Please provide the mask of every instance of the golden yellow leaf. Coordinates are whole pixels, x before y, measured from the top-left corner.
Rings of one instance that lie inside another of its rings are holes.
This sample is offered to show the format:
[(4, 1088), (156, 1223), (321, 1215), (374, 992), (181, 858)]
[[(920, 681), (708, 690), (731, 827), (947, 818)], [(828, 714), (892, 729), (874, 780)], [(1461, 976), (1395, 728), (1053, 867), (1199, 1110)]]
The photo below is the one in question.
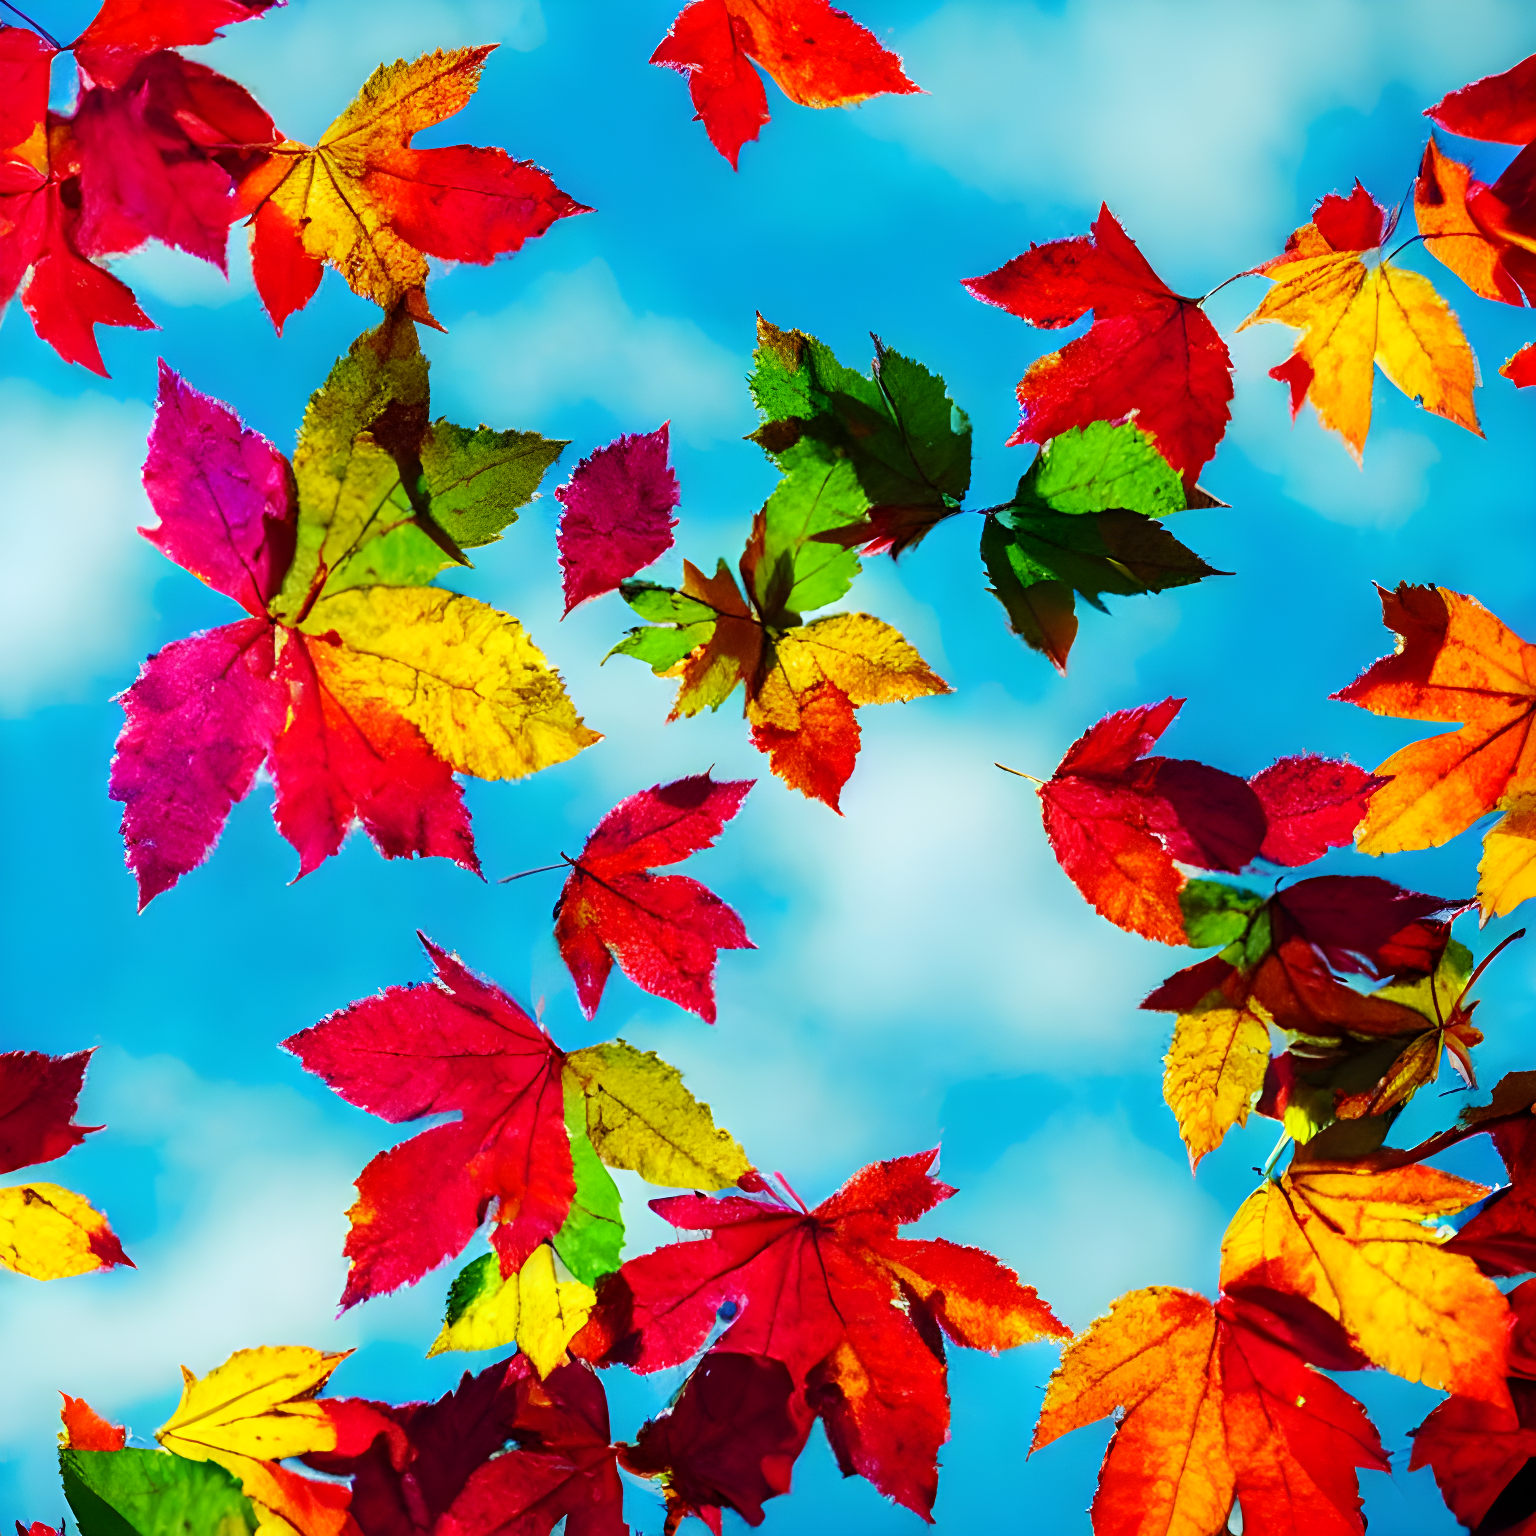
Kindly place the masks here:
[(1506, 915), (1521, 903), (1536, 894), (1536, 793), (1526, 792), (1513, 797), (1503, 805), (1504, 816), (1485, 834), (1477, 892), (1482, 925), (1494, 917)]
[(1295, 1167), (1277, 1182), (1266, 1181), (1238, 1210), (1222, 1243), (1222, 1289), (1267, 1288), (1307, 1298), (1341, 1323), (1362, 1352), (1379, 1365), (1411, 1381), (1495, 1403), (1506, 1403), (1507, 1302), (1471, 1259), (1443, 1250), (1441, 1233), (1424, 1222), (1470, 1206), (1489, 1192), (1484, 1187), (1421, 1164), (1380, 1172), (1322, 1163)]
[(105, 1217), (78, 1194), (49, 1182), (0, 1187), (0, 1266), (34, 1279), (47, 1280), (79, 1275), (129, 1262)]
[(950, 692), (949, 686), (931, 671), (919, 653), (896, 629), (871, 615), (857, 613), (832, 615), (786, 631), (774, 644), (772, 662), (746, 709), (753, 725), (770, 725), (786, 731), (798, 731), (801, 721), (800, 697), (824, 682), (834, 683), (855, 707), (900, 701)]
[(1270, 1044), (1267, 1012), (1252, 998), (1242, 1007), (1199, 1008), (1178, 1018), (1165, 1063), (1163, 1086), (1165, 1099), (1175, 1115), (1193, 1166), (1217, 1147), (1233, 1124), (1244, 1124), (1263, 1083), (1268, 1064)]
[(1286, 254), (1261, 268), (1276, 285), (1238, 329), (1273, 320), (1303, 329), (1289, 361), (1274, 372), (1292, 386), (1293, 410), (1304, 396), (1312, 401), (1324, 426), (1339, 432), (1358, 461), (1370, 427), (1374, 368), (1376, 364), (1399, 389), (1429, 410), (1480, 434), (1472, 398), (1477, 365), (1456, 318), (1426, 277), (1385, 261), (1368, 268), (1359, 249), (1333, 249), (1313, 223), (1297, 231)]
[(318, 601), (302, 628), (317, 637), (334, 632), (342, 643), (334, 647), (310, 645), (317, 667), (324, 666), (327, 686), (343, 703), (349, 695), (382, 702), (417, 727), (435, 752), (456, 770), (487, 779), (517, 778), (567, 760), (602, 737), (583, 725), (558, 676), (516, 619), (474, 599), (436, 588), (374, 586), (348, 590)]
[(167, 1450), (194, 1460), (208, 1459), (215, 1451), (266, 1461), (336, 1448), (337, 1439), (334, 1423), (314, 1398), (349, 1351), (333, 1353), (302, 1346), (263, 1346), (237, 1351), (225, 1362), (200, 1379), (183, 1366), (184, 1388), (178, 1407), (155, 1436)]
[(714, 1190), (732, 1186), (752, 1167), (742, 1148), (727, 1130), (715, 1126), (710, 1108), (693, 1097), (676, 1069), (651, 1052), (640, 1052), (621, 1039), (572, 1052), (566, 1060), (567, 1081), (573, 1081), (584, 1096), (587, 1134), (600, 1158), (611, 1166), (634, 1170), (649, 1182), (663, 1187)]

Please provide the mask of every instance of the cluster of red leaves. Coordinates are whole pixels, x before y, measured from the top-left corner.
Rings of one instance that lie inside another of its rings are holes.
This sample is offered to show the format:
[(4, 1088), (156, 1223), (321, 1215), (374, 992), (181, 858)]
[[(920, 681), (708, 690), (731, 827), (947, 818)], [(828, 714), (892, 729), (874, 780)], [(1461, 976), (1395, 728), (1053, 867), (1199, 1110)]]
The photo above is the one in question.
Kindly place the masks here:
[(1066, 753), (1053, 776), (1039, 790), (1047, 836), (1062, 867), (1094, 908), (1118, 926), (1171, 945), (1189, 943), (1178, 895), (1188, 881), (1178, 865), (1236, 873), (1259, 859), (1288, 868), (1309, 863), (1332, 847), (1349, 844), (1382, 780), (1351, 764), (1308, 755), (1282, 759), (1246, 781), (1196, 761), (1146, 756), (1183, 706), (1183, 700), (1171, 699), (1110, 715), (1089, 729)]
[(40, 336), (66, 360), (106, 373), (93, 328), (98, 324), (153, 328), (129, 288), (100, 264), (157, 239), (226, 270), (228, 231), (238, 216), (250, 217), (255, 284), (277, 328), (313, 296), (326, 262), (339, 267), (355, 290), (391, 309), (403, 300), (416, 318), (434, 324), (424, 296), (425, 256), (484, 263), (542, 233), (558, 218), (589, 210), (557, 189), (546, 173), (499, 150), (460, 146), (415, 150), (412, 135), (460, 109), (475, 89), (488, 47), (432, 55), (408, 65), (381, 66), (358, 101), (334, 123), (314, 149), (287, 139), (244, 87), (174, 50), (211, 41), (224, 26), (261, 15), (278, 0), (109, 0), (71, 46), (80, 79), (76, 110), (68, 117), (48, 110), (50, 66), (63, 49), (29, 28), (0, 26), (0, 307), (18, 293)]
[[(1502, 73), (1479, 80), (1450, 94), (1424, 113), (1447, 132), (1474, 140), (1520, 146), (1520, 152), (1490, 186), (1473, 176), (1470, 166), (1445, 155), (1432, 137), (1426, 148), (1415, 188), (1415, 210), (1418, 227), (1432, 253), (1482, 297), (1518, 306), (1536, 302), (1536, 103), (1536, 55)], [(1500, 370), (1520, 388), (1536, 384), (1536, 344), (1527, 344)]]
[(100, 259), (133, 250), (155, 238), (224, 268), (227, 231), (237, 213), (235, 186), (251, 151), (278, 141), (272, 121), (242, 86), (173, 50), (209, 42), (224, 25), (264, 13), (274, 0), (107, 1), (72, 47), (80, 75), (77, 109), (69, 118), (48, 111), (50, 67), (59, 50), (30, 29), (0, 26), (0, 306), (18, 292), (39, 334), (66, 360), (105, 373), (93, 326), (152, 327), (127, 286), (100, 266)]

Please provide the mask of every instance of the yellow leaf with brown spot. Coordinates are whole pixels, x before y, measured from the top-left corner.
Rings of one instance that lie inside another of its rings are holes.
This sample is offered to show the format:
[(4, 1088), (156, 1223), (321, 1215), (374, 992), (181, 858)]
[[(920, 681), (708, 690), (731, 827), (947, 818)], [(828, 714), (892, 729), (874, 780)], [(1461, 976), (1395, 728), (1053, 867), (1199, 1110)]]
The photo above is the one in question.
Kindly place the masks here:
[(1238, 329), (1274, 320), (1303, 330), (1289, 359), (1270, 373), (1291, 388), (1292, 415), (1310, 398), (1324, 426), (1340, 433), (1359, 461), (1371, 422), (1374, 369), (1376, 364), (1399, 389), (1429, 410), (1480, 434), (1471, 393), (1477, 381), (1475, 360), (1454, 314), (1425, 277), (1383, 259), (1369, 267), (1361, 257), (1379, 250), (1385, 233), (1384, 211), (1358, 183), (1349, 199), (1332, 194), (1319, 204), (1312, 222), (1293, 233), (1284, 254), (1258, 269), (1276, 285)]
[(0, 1187), (0, 1266), (34, 1279), (49, 1280), (83, 1274), (120, 1265), (132, 1265), (105, 1217), (78, 1194), (49, 1182)]
[(1164, 1098), (1174, 1113), (1194, 1168), (1204, 1156), (1215, 1149), (1233, 1124), (1245, 1124), (1251, 1108), (1263, 1086), (1270, 1050), (1268, 1014), (1252, 997), (1242, 1006), (1203, 1007), (1178, 1017), (1165, 1064), (1163, 1084)]
[(1445, 1251), (1439, 1230), (1425, 1223), (1465, 1208), (1489, 1193), (1484, 1187), (1420, 1163), (1378, 1173), (1342, 1164), (1297, 1164), (1277, 1182), (1265, 1181), (1238, 1210), (1223, 1241), (1221, 1283), (1225, 1291), (1270, 1290), (1306, 1298), (1341, 1323), (1359, 1349), (1377, 1364), (1406, 1379), (1496, 1404), (1508, 1403), (1505, 1381), (1508, 1304), (1471, 1259)]
[(558, 676), (516, 619), (474, 599), (441, 589), (373, 586), (344, 591), (318, 601), (302, 628), (318, 638), (334, 633), (342, 643), (329, 647), (311, 644), (311, 653), (325, 666), (327, 687), (344, 702), (350, 697), (381, 702), (417, 728), (436, 754), (458, 771), (489, 779), (517, 778), (567, 760), (602, 737), (583, 725)]

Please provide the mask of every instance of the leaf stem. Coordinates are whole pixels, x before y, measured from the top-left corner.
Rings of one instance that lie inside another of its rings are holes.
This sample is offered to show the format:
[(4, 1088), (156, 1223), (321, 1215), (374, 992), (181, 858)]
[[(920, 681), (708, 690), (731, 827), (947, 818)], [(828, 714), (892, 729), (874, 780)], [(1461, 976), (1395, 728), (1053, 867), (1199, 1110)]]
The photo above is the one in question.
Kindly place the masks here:
[(1283, 1154), (1293, 1139), (1291, 1132), (1284, 1132), (1267, 1159), (1261, 1171), (1262, 1178), (1272, 1181), (1274, 1168)]
[(1426, 241), (1429, 237), (1421, 233), (1410, 237), (1397, 246), (1388, 256), (1384, 258), (1384, 262), (1391, 262), (1407, 247), (1415, 243)]
[(17, 16), (40, 35), (47, 42), (58, 51), (65, 51), (65, 46), (41, 25), (9, 0), (0, 0), (0, 6)]
[(1195, 302), (1202, 307), (1216, 294), (1232, 283), (1244, 277), (1252, 275), (1258, 275), (1258, 268), (1251, 268), (1234, 274), (1208, 291)]
[(995, 761), (994, 766), (1009, 774), (1024, 778), (1038, 785), (1044, 785), (1045, 781), (1035, 776), (1012, 768)]
[[(571, 861), (562, 856), (562, 862), (530, 869), (510, 876), (501, 878), (497, 883), (507, 883), (519, 880), (531, 875), (565, 868)], [(0, 0), (1, 4), (5, 0)]]

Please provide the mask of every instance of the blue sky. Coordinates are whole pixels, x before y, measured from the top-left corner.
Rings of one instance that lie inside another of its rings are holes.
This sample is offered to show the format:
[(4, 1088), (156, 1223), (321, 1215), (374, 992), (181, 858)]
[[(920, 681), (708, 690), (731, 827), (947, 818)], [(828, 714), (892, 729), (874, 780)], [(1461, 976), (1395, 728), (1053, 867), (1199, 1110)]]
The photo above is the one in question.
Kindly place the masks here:
[[(1274, 1140), (1269, 1121), (1234, 1134), (1193, 1180), (1158, 1088), (1168, 1023), (1134, 1005), (1182, 957), (1108, 927), (1082, 903), (1050, 858), (1029, 787), (992, 763), (1044, 773), (1102, 713), (1178, 693), (1190, 700), (1166, 748), (1246, 775), (1283, 753), (1314, 750), (1374, 764), (1415, 733), (1326, 698), (1389, 645), (1370, 582), (1436, 581), (1477, 596), (1525, 636), (1536, 636), (1532, 408), (1496, 372), (1536, 328), (1414, 253), (1460, 315), (1482, 363), (1485, 442), (1420, 412), (1382, 380), (1363, 472), (1264, 376), (1290, 343), (1274, 325), (1237, 336), (1235, 423), (1204, 480), (1232, 509), (1181, 514), (1178, 535), (1232, 577), (1086, 617), (1067, 680), (1020, 646), (984, 589), (970, 519), (949, 522), (899, 567), (871, 561), (851, 602), (900, 626), (956, 693), (861, 715), (865, 747), (839, 819), (770, 779), (736, 711), (666, 727), (671, 687), (624, 660), (597, 667), (629, 616), (609, 597), (560, 622), (552, 497), (544, 496), (459, 585), (521, 616), (604, 743), (521, 785), (469, 785), (479, 847), (492, 877), (552, 861), (624, 794), (704, 767), (761, 783), (697, 872), (742, 912), (758, 950), (721, 956), (716, 1029), (615, 979), (594, 1025), (583, 1022), (549, 934), (555, 875), (498, 887), (441, 862), (386, 864), (363, 839), (297, 885), (263, 785), (235, 811), (213, 860), (137, 917), (105, 784), (123, 689), (149, 650), (234, 612), (133, 534), (150, 517), (138, 481), (158, 355), (288, 450), (307, 395), (375, 313), (332, 275), (279, 341), (254, 298), (236, 231), (232, 282), (159, 247), (120, 264), (161, 331), (103, 333), (110, 382), (60, 365), (14, 306), (0, 327), (0, 759), (7, 823), (0, 849), (0, 1006), (6, 1048), (97, 1047), (81, 1117), (110, 1127), (47, 1172), (107, 1209), (139, 1269), (42, 1286), (0, 1273), (0, 1518), (56, 1519), (52, 1419), (61, 1387), (148, 1435), (170, 1410), (180, 1377), (261, 1341), (358, 1348), (336, 1388), (394, 1400), (435, 1395), (493, 1356), (425, 1359), (451, 1270), (334, 1320), (352, 1176), (397, 1133), (341, 1103), (274, 1044), (377, 987), (426, 978), (417, 927), (544, 1013), (563, 1046), (621, 1035), (674, 1061), (758, 1161), (819, 1199), (862, 1163), (942, 1142), (942, 1174), (961, 1191), (925, 1228), (998, 1251), (1079, 1327), (1126, 1289), (1159, 1282), (1213, 1289), (1220, 1234)], [(734, 555), (771, 482), (744, 384), (757, 309), (867, 365), (870, 331), (942, 373), (976, 425), (975, 504), (1004, 499), (1029, 457), (1007, 446), (1023, 366), (1063, 338), (1034, 332), (959, 288), (1035, 242), (1083, 231), (1104, 199), (1169, 283), (1195, 293), (1275, 253), (1318, 196), (1361, 179), (1387, 203), (1408, 192), (1426, 130), (1421, 107), (1536, 50), (1536, 15), (1519, 0), (1379, 0), (1072, 0), (1051, 4), (867, 0), (855, 8), (930, 93), (817, 114), (769, 92), (774, 119), (734, 176), (691, 118), (683, 82), (644, 63), (673, 13), (651, 0), (295, 0), (199, 53), (252, 88), (289, 134), (312, 142), (377, 62), (442, 46), (500, 40), (475, 102), (423, 142), (497, 143), (540, 163), (596, 213), (563, 222), (512, 260), (434, 277), (433, 405), (453, 418), (572, 439), (551, 486), (596, 445), (670, 418), (682, 499), (678, 548), (658, 569)], [(1040, 1346), (997, 1359), (952, 1352), (953, 1441), (944, 1451), (938, 1528), (1082, 1532), (1106, 1425), (1021, 1460), (1055, 1352)], [(767, 1532), (916, 1531), (920, 1522), (836, 1471), (818, 1433)], [(1486, 980), (1484, 1076), (1529, 1063), (1536, 949), (1517, 945)], [(1364, 1475), (1372, 1528), (1412, 1536), (1455, 1530), (1422, 1474)], [(1454, 896), (1471, 890), (1478, 848), (1468, 840), (1380, 865), (1345, 851), (1326, 864)], [(1433, 1394), (1370, 1372), (1345, 1381), (1373, 1410), (1398, 1467)], [(679, 1383), (611, 1373), (617, 1431), (629, 1434)], [(1264, 289), (1250, 278), (1211, 304), (1226, 336)], [(51, 30), (72, 36), (90, 0), (36, 0)], [(630, 1181), (633, 1252), (665, 1235)], [(659, 1532), (660, 1501), (637, 1488), (630, 1523)], [(1509, 152), (1458, 143), (1489, 174)], [(1497, 1167), (1470, 1149), (1457, 1167), (1492, 1177)]]

